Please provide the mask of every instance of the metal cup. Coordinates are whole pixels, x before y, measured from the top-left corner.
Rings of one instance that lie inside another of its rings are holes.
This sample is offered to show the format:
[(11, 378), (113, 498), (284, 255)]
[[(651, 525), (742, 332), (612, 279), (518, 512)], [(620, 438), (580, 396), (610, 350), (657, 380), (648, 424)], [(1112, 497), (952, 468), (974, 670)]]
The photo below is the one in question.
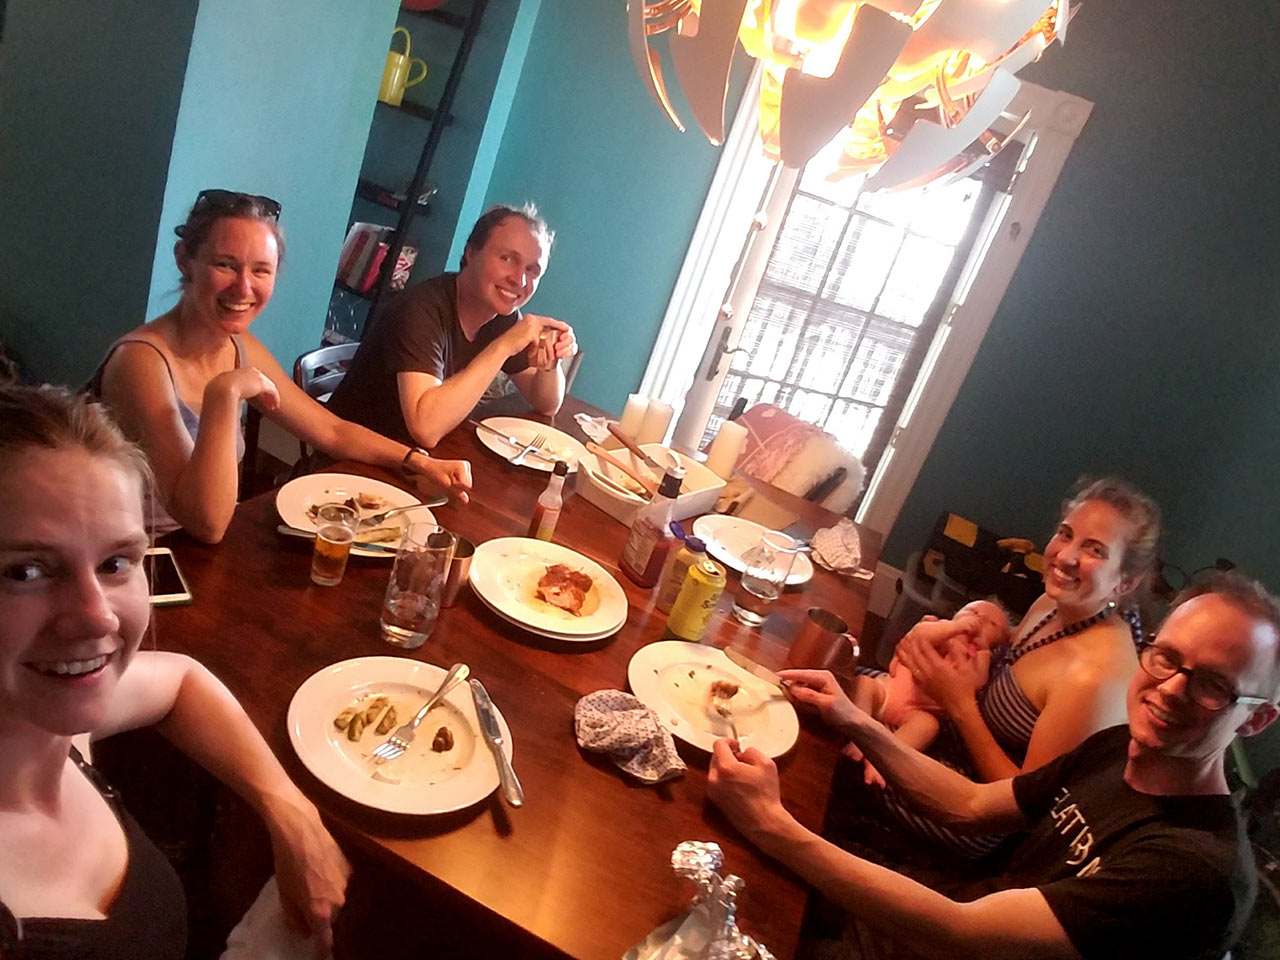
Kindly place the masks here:
[(458, 536), (450, 565), (441, 599), (441, 607), (450, 607), (455, 604), (463, 584), (468, 582), (470, 565), (476, 548), (474, 542)]
[(821, 607), (810, 607), (800, 629), (793, 641), (788, 656), (788, 664), (793, 667), (815, 669), (833, 669), (847, 651), (849, 655), (849, 666), (856, 665), (859, 654), (858, 642), (852, 635), (846, 622), (835, 614)]
[(406, 528), (397, 554), (384, 600), (381, 617), (382, 635), (387, 642), (403, 649), (415, 649), (421, 646), (433, 631), (440, 607), (441, 596), (456, 542), (454, 535), (437, 524), (417, 523)]

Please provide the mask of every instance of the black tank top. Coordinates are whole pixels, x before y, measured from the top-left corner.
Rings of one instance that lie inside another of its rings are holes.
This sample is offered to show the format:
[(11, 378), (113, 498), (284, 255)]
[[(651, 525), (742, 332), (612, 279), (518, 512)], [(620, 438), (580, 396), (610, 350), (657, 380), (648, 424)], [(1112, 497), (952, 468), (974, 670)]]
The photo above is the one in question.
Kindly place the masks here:
[(187, 936), (185, 896), (179, 878), (169, 862), (120, 803), (116, 793), (73, 747), (71, 758), (112, 807), (125, 832), (129, 859), (123, 883), (105, 919), (49, 918), (17, 918), (0, 902), (0, 954), (7, 960), (178, 960), (185, 954)]

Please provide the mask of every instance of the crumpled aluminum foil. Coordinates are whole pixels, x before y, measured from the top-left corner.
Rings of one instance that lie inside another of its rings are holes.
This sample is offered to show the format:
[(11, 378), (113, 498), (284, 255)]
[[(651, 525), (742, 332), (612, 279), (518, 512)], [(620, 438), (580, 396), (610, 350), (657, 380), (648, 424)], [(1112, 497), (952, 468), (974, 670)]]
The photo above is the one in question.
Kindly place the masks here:
[(676, 847), (671, 857), (672, 867), (677, 874), (693, 881), (698, 890), (688, 911), (656, 929), (624, 955), (623, 960), (774, 960), (771, 951), (737, 929), (735, 900), (745, 885), (741, 878), (731, 874), (723, 874), (723, 854), (718, 844), (711, 842), (685, 841)]

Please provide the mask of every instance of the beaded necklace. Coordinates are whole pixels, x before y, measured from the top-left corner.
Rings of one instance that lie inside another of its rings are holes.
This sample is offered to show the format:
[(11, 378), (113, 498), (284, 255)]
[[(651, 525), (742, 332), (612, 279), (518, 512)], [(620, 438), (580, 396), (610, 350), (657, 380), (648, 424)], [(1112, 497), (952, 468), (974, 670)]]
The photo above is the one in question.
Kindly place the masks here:
[[(1078, 633), (1103, 620), (1117, 609), (1116, 601), (1108, 601), (1103, 608), (1093, 615), (1066, 625), (1058, 630), (1030, 643), (1024, 642), (1010, 651), (1009, 663), (1012, 664), (1028, 653), (1064, 638)], [(1029, 638), (1033, 636), (1049, 623), (1057, 613), (1056, 606), (1025, 635)]]

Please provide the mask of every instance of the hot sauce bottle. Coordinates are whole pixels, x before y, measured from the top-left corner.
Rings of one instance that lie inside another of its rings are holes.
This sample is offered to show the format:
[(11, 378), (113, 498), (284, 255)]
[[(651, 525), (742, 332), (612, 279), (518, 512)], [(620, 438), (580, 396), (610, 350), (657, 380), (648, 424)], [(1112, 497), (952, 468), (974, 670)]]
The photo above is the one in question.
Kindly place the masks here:
[(640, 587), (652, 587), (658, 582), (675, 539), (669, 530), (675, 500), (679, 493), (682, 480), (681, 473), (668, 469), (658, 490), (651, 502), (640, 508), (635, 517), (620, 557), (620, 569)]
[(551, 540), (560, 515), (563, 503), (562, 491), (568, 471), (567, 463), (563, 461), (556, 461), (552, 475), (545, 490), (540, 495), (535, 506), (528, 533), (529, 537), (547, 541)]

